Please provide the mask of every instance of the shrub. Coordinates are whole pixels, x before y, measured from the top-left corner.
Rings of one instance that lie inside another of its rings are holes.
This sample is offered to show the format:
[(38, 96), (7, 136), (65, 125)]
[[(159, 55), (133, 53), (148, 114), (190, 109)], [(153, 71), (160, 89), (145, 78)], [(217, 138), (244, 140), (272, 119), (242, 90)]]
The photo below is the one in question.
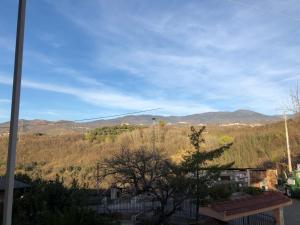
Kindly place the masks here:
[(229, 185), (216, 185), (209, 189), (209, 194), (212, 200), (216, 201), (225, 200), (229, 198), (232, 193), (232, 191)]
[(30, 188), (24, 193), (20, 193), (16, 192), (14, 202), (15, 202), (13, 212), (13, 225), (89, 225), (119, 225), (115, 217), (99, 215), (94, 211), (87, 207), (88, 191), (84, 189), (79, 188), (74, 180), (74, 185), (70, 188), (65, 187), (62, 179), (57, 176), (56, 180), (52, 181), (47, 181), (40, 179), (32, 180), (28, 177), (23, 175), (17, 175), (18, 179), (30, 184)]
[(248, 194), (253, 195), (258, 195), (262, 193), (263, 191), (264, 193), (263, 189), (255, 187), (244, 187), (242, 191)]

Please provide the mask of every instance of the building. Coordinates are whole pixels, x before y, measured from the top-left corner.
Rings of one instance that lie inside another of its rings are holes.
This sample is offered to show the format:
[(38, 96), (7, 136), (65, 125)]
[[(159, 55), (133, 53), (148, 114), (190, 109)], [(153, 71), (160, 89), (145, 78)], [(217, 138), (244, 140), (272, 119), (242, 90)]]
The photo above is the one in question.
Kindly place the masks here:
[(260, 188), (267, 190), (275, 190), (277, 189), (278, 181), (278, 177), (277, 170), (271, 169), (265, 169), (243, 168), (229, 168), (231, 169), (222, 170), (221, 174), (220, 175), (220, 182), (229, 183), (234, 183), (238, 185), (240, 187), (246, 187), (248, 186)]
[[(256, 196), (249, 196), (238, 199), (221, 202), (217, 202), (212, 204), (205, 207), (200, 207), (199, 212), (200, 213), (218, 220), (226, 222), (233, 221), (237, 221), (234, 223), (225, 223), (228, 224), (265, 224), (284, 225), (283, 208), (292, 204), (292, 200), (278, 192), (274, 191), (270, 191)], [(273, 212), (273, 217), (268, 213)], [(243, 222), (246, 221), (246, 223)]]

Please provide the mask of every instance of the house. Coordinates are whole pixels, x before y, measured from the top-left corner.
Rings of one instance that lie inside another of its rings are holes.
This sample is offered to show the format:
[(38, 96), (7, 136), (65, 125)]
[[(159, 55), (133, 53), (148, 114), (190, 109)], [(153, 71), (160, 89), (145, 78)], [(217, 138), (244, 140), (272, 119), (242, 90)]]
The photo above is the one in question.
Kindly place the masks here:
[(278, 177), (277, 170), (269, 169), (265, 169), (243, 168), (228, 168), (230, 169), (223, 170), (220, 175), (220, 182), (236, 183), (239, 187), (245, 187), (249, 186), (253, 187), (262, 188), (266, 190), (276, 190), (278, 182), (277, 183)]

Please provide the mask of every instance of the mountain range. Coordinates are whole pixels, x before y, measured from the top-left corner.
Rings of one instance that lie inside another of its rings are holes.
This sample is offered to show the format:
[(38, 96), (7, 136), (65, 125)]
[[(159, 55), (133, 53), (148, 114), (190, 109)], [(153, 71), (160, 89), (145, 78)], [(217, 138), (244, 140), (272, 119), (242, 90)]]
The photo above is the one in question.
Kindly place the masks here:
[[(96, 120), (94, 121), (81, 123), (70, 121), (60, 121), (34, 120), (20, 120), (19, 125), (19, 131), (22, 133), (38, 133), (36, 132), (44, 133), (59, 134), (67, 132), (79, 132), (81, 133), (93, 128), (103, 126), (110, 126), (122, 124), (145, 125), (153, 124), (153, 118), (155, 118), (155, 122), (162, 121), (170, 125), (181, 124), (186, 124), (197, 125), (201, 124), (226, 126), (235, 125), (248, 125), (255, 126), (275, 122), (281, 120), (281, 116), (277, 115), (267, 115), (248, 110), (237, 110), (232, 112), (210, 112), (181, 116), (168, 116), (146, 115), (132, 115), (109, 119)], [(9, 122), (0, 123), (0, 133), (8, 133)]]

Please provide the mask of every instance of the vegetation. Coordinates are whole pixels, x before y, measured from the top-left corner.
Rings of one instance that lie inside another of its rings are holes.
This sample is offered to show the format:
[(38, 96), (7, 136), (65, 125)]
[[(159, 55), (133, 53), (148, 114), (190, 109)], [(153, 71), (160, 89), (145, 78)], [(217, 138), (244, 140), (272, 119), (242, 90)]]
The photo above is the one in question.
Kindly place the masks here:
[(118, 126), (103, 127), (97, 128), (93, 130), (86, 133), (85, 134), (85, 139), (86, 139), (92, 142), (93, 141), (97, 140), (98, 142), (102, 142), (106, 140), (107, 139), (114, 141), (117, 136), (125, 132), (129, 132), (139, 128), (138, 126), (130, 125), (116, 125)]
[[(155, 202), (159, 203), (157, 209), (153, 209), (155, 224), (167, 224), (168, 218), (181, 208), (183, 201), (187, 199), (195, 200), (196, 204), (196, 212), (199, 212), (200, 204), (205, 205), (212, 201), (224, 199), (228, 198), (232, 192), (231, 188), (224, 189), (224, 187), (217, 186), (216, 181), (219, 177), (221, 169), (226, 169), (233, 164), (219, 165), (210, 164), (208, 163), (219, 157), (230, 148), (231, 144), (226, 144), (216, 149), (210, 150), (205, 149), (203, 145), (205, 141), (203, 134), (205, 127), (197, 129), (191, 126), (191, 132), (188, 138), (195, 150), (184, 156), (182, 163), (177, 164), (169, 160), (163, 152), (154, 148), (148, 149), (143, 147), (133, 150), (125, 148), (104, 160), (101, 166), (102, 178), (105, 179), (109, 177), (114, 186), (124, 191), (131, 196), (143, 195)], [(196, 213), (196, 219), (198, 222), (198, 213)]]
[[(201, 204), (206, 204), (210, 200), (222, 200), (228, 198), (232, 192), (232, 187), (216, 186), (213, 181), (218, 177), (218, 169), (230, 166), (231, 161), (235, 161), (237, 167), (249, 167), (257, 166), (261, 167), (274, 166), (278, 160), (284, 162), (285, 144), (284, 128), (282, 122), (259, 127), (220, 127), (194, 128), (190, 129), (186, 126), (173, 126), (162, 124), (149, 128), (116, 126), (118, 127), (96, 129), (94, 133), (88, 132), (96, 138), (88, 139), (87, 135), (71, 134), (53, 136), (36, 134), (23, 136), (19, 139), (17, 157), (17, 171), (27, 174), (30, 178), (26, 178), (31, 185), (30, 191), (15, 196), (14, 215), (14, 224), (56, 224), (60, 225), (83, 224), (116, 224), (116, 219), (97, 215), (87, 207), (88, 189), (96, 187), (96, 165), (101, 165), (102, 178), (101, 182), (102, 188), (114, 184), (131, 194), (138, 195), (146, 195), (159, 203), (159, 207), (153, 211), (157, 218), (157, 223), (162, 224), (179, 209), (183, 201), (188, 198), (196, 199), (197, 207)], [(297, 128), (299, 124), (298, 120), (289, 120), (292, 150), (300, 144), (300, 138)], [(8, 139), (2, 136), (0, 140), (0, 169), (4, 173), (5, 166), (6, 150)], [(241, 191), (251, 194), (258, 194), (262, 191), (250, 188)], [(204, 173), (200, 170), (204, 167), (208, 170)], [(293, 151), (295, 157), (299, 152)], [(230, 146), (233, 140), (235, 145)]]
[(262, 193), (263, 191), (263, 189), (255, 187), (244, 187), (242, 191), (250, 195), (258, 195)]
[[(167, 157), (176, 163), (181, 162), (183, 156), (194, 149), (189, 140), (190, 127), (186, 126), (164, 125), (158, 125), (153, 128), (139, 128), (124, 132), (115, 135), (114, 140), (107, 138), (99, 142), (96, 140), (92, 142), (86, 139), (83, 134), (43, 135), (22, 135), (18, 143), (17, 152), (17, 172), (24, 173), (35, 179), (42, 178), (46, 180), (55, 179), (57, 173), (64, 178), (64, 184), (70, 186), (75, 177), (78, 181), (79, 185), (83, 187), (96, 187), (96, 165), (108, 156), (119, 152), (121, 148), (134, 149), (138, 149), (143, 146), (148, 149), (152, 149), (153, 130), (155, 134), (155, 147)], [(230, 149), (224, 152), (222, 156), (213, 160), (210, 164), (225, 164), (235, 161), (235, 167), (275, 167), (278, 162), (285, 163), (286, 159), (286, 146), (284, 128), (284, 124), (280, 122), (258, 127), (230, 127), (208, 126), (203, 134), (206, 141), (202, 146), (207, 149), (215, 149), (227, 143), (234, 142)], [(300, 137), (299, 128), (300, 122), (297, 120), (289, 120), (288, 122), (293, 163), (296, 165), (300, 151)], [(4, 174), (6, 163), (6, 155), (7, 151), (8, 137), (4, 136), (0, 136), (0, 174)]]
[[(230, 163), (225, 165), (209, 165), (209, 163), (215, 159), (220, 157), (224, 152), (230, 148), (231, 144), (226, 144), (216, 149), (210, 150), (205, 149), (205, 140), (203, 136), (203, 132), (205, 131), (205, 127), (201, 127), (201, 128), (197, 130), (192, 125), (191, 130), (191, 134), (189, 135), (190, 141), (193, 147), (194, 147), (194, 151), (184, 156), (184, 160), (182, 163), (182, 168), (187, 172), (194, 175), (187, 181), (191, 184), (190, 193), (192, 198), (196, 199), (196, 212), (200, 211), (199, 210), (200, 204), (205, 204), (209, 193), (210, 187), (214, 186), (214, 182), (219, 177), (219, 170), (231, 167), (234, 163)], [(196, 215), (196, 219), (198, 222), (198, 212)], [(205, 168), (205, 170), (202, 169)]]
[(16, 177), (20, 180), (25, 181), (31, 186), (25, 192), (21, 191), (15, 193), (14, 207), (13, 210), (13, 225), (82, 225), (117, 225), (119, 224), (115, 218), (111, 216), (105, 216), (96, 214), (96, 212), (86, 207), (88, 196), (88, 191), (82, 188), (79, 188), (75, 179), (70, 188), (66, 188), (62, 179), (58, 177), (53, 181), (47, 181), (40, 179), (32, 180), (27, 176), (19, 175)]
[(232, 193), (236, 192), (230, 185), (218, 184), (213, 186), (208, 189), (208, 195), (209, 195), (211, 200), (214, 201), (221, 201), (228, 200)]
[(114, 185), (125, 190), (133, 196), (142, 194), (146, 195), (156, 202), (159, 202), (159, 207), (153, 211), (157, 220), (155, 224), (162, 224), (180, 208), (183, 201), (187, 198), (189, 190), (189, 186), (187, 183), (186, 173), (183, 172), (179, 166), (177, 166), (156, 150), (150, 151), (144, 148), (142, 148), (132, 151), (124, 149), (110, 158), (105, 160), (105, 161), (102, 165), (103, 177), (112, 176)]

